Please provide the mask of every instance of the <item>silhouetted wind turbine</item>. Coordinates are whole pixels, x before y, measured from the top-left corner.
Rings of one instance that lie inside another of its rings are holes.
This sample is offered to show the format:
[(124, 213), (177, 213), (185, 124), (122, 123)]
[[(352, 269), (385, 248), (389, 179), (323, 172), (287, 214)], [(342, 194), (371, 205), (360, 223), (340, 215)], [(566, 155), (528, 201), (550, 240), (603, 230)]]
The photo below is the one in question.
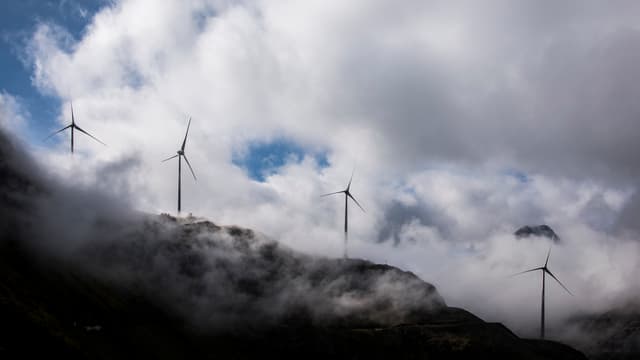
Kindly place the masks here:
[(74, 128), (90, 137), (105, 146), (107, 145), (81, 128), (75, 123), (75, 121), (72, 103), (71, 104), (71, 117), (72, 119), (71, 124), (53, 133), (43, 140), (46, 140), (59, 133), (69, 128), (71, 129), (71, 153), (75, 152), (74, 151)]
[(540, 337), (544, 340), (545, 332), (545, 275), (548, 274), (561, 285), (563, 289), (567, 291), (571, 295), (573, 295), (553, 274), (548, 268), (547, 266), (551, 250), (551, 247), (550, 247), (544, 266), (528, 270), (512, 275), (513, 276), (535, 271), (542, 271), (542, 291), (541, 314)]
[(170, 157), (162, 161), (163, 162), (167, 161), (174, 158), (178, 157), (178, 187), (178, 214), (181, 210), (181, 160), (183, 156), (195, 180), (197, 179), (185, 153), (185, 147), (190, 125), (191, 121), (191, 118), (189, 118), (188, 126), (185, 135), (181, 148), (178, 150), (176, 155)]
[(365, 211), (355, 198), (354, 198), (350, 192), (350, 187), (352, 182), (353, 176), (353, 171), (347, 187), (345, 190), (321, 195), (321, 197), (337, 194), (344, 193), (345, 195), (345, 212), (344, 235), (344, 258), (347, 258), (347, 253), (348, 231), (348, 198), (351, 198), (364, 213)]

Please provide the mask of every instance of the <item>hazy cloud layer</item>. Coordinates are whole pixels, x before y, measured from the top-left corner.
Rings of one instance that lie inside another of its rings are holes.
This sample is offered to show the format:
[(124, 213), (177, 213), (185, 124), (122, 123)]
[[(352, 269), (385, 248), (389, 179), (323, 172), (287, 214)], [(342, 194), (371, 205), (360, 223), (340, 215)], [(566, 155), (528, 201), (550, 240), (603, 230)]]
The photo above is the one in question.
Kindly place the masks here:
[[(123, 289), (133, 296), (148, 299), (156, 306), (163, 306), (172, 316), (182, 316), (184, 323), (205, 330), (230, 330), (249, 331), (271, 325), (295, 325), (348, 326), (354, 328), (362, 326), (389, 326), (422, 321), (447, 306), (434, 287), (412, 274), (393, 267), (374, 264), (363, 260), (331, 259), (302, 254), (251, 230), (235, 227), (220, 227), (208, 221), (193, 217), (177, 219), (168, 215), (151, 215), (133, 211), (107, 191), (94, 186), (80, 187), (67, 185), (41, 172), (17, 144), (0, 131), (0, 214), (2, 218), (0, 246), (3, 250), (14, 251), (26, 261), (38, 262), (47, 271), (70, 273), (91, 283), (92, 276), (106, 282), (106, 288), (115, 291)], [(119, 168), (128, 169), (129, 161), (111, 163), (99, 172), (107, 181), (127, 176)]]
[[(60, 27), (41, 23), (28, 45), (35, 84), (44, 92), (56, 94), (65, 102), (73, 99), (79, 124), (108, 143), (108, 149), (79, 136), (76, 147), (84, 154), (69, 159), (64, 141), (45, 157), (52, 171), (67, 176), (72, 183), (93, 183), (95, 171), (114, 159), (137, 158), (124, 183), (131, 206), (148, 211), (174, 210), (177, 163), (158, 163), (178, 150), (188, 114), (194, 117), (187, 152), (200, 181), (183, 180), (183, 208), (222, 223), (236, 223), (262, 231), (295, 248), (324, 255), (341, 255), (342, 199), (317, 197), (320, 193), (343, 189), (355, 165), (353, 192), (368, 212), (363, 214), (353, 206), (350, 219), (351, 253), (411, 269), (438, 286), (449, 303), (463, 305), (489, 320), (506, 321), (525, 331), (535, 326), (538, 307), (538, 279), (508, 279), (506, 275), (540, 264), (550, 244), (542, 239), (513, 239), (512, 231), (525, 224), (549, 224), (564, 241), (552, 254), (553, 271), (577, 294), (574, 298), (549, 290), (549, 316), (555, 320), (574, 311), (605, 307), (615, 299), (638, 293), (631, 285), (636, 269), (638, 196), (640, 88), (637, 66), (640, 57), (640, 4), (629, 0), (615, 3), (572, 1), (558, 3), (490, 1), (482, 2), (415, 1), (398, 4), (380, 1), (329, 2), (325, 1), (177, 1), (123, 0), (97, 13), (81, 40), (74, 42)], [(253, 141), (289, 137), (311, 152), (326, 151), (329, 167), (321, 169), (313, 156), (288, 164), (261, 184), (252, 181), (232, 163), (232, 156)], [(58, 123), (68, 122), (67, 105)], [(525, 179), (511, 175), (514, 170), (528, 175)]]

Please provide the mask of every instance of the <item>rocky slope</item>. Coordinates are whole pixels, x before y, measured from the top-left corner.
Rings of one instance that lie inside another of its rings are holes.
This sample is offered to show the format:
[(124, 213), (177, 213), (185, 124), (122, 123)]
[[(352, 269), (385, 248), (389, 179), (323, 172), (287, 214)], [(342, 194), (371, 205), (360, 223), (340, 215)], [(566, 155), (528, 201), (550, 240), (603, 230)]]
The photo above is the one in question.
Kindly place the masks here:
[(636, 304), (627, 304), (600, 314), (593, 314), (574, 317), (568, 322), (567, 327), (570, 331), (566, 335), (566, 340), (583, 350), (593, 360), (628, 360), (640, 358), (640, 307)]
[[(218, 305), (185, 292), (196, 284), (187, 284), (179, 291), (169, 288), (155, 288), (166, 282), (153, 283), (154, 276), (142, 274), (127, 280), (101, 274), (83, 265), (33, 253), (12, 241), (2, 245), (0, 260), (0, 353), (4, 358), (24, 358), (40, 356), (57, 356), (98, 359), (127, 358), (257, 358), (266, 354), (283, 358), (409, 358), (413, 359), (470, 358), (489, 356), (507, 356), (520, 359), (584, 359), (580, 353), (560, 343), (520, 339), (501, 324), (487, 323), (461, 309), (447, 307), (437, 294), (435, 288), (411, 274), (386, 265), (379, 265), (361, 260), (322, 260), (306, 274), (298, 273), (321, 288), (323, 283), (331, 284), (331, 292), (308, 289), (320, 309), (310, 308), (308, 300), (290, 298), (275, 312), (260, 307), (273, 304), (273, 297), (263, 290), (273, 281), (263, 277), (238, 279), (224, 284), (240, 304), (236, 307), (220, 297), (214, 298)], [(187, 238), (178, 235), (176, 242), (163, 245), (164, 250), (178, 253), (176, 260), (188, 277), (197, 276), (200, 266), (191, 251), (196, 246)], [(277, 273), (283, 263), (269, 248), (255, 251), (248, 263), (264, 261), (271, 263), (270, 269)], [(180, 224), (182, 234), (192, 234), (195, 228), (215, 228), (210, 222)], [(377, 289), (381, 282), (409, 283), (408, 287)], [(408, 303), (403, 301), (404, 295), (423, 297), (425, 302)], [(236, 228), (220, 228), (214, 232), (236, 233), (242, 231)], [(336, 299), (347, 299), (357, 304), (346, 308)], [(212, 295), (203, 287), (190, 290)], [(171, 295), (162, 297), (157, 290), (163, 290)], [(228, 312), (227, 316), (219, 315), (220, 307)], [(299, 264), (285, 269), (294, 271)], [(107, 263), (98, 261), (101, 267)], [(408, 289), (416, 293), (404, 293)]]

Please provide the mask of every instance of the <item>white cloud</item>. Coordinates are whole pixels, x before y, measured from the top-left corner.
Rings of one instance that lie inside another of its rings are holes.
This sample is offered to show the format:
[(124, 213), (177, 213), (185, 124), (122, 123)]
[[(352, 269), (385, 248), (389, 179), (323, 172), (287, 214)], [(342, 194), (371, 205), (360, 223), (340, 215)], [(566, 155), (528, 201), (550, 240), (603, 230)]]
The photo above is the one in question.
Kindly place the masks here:
[(10, 133), (16, 135), (22, 134), (25, 130), (26, 117), (28, 118), (28, 112), (18, 98), (4, 91), (0, 91), (0, 126), (5, 129)]
[[(142, 210), (156, 212), (175, 209), (176, 163), (159, 161), (175, 153), (183, 137), (187, 115), (194, 117), (186, 151), (199, 179), (196, 183), (183, 173), (183, 209), (222, 223), (251, 227), (301, 250), (337, 257), (342, 253), (342, 198), (318, 198), (323, 193), (342, 189), (356, 165), (352, 191), (368, 212), (350, 207), (350, 253), (409, 268), (438, 286), (449, 303), (463, 305), (489, 320), (523, 320), (529, 329), (536, 321), (538, 290), (530, 279), (508, 280), (504, 276), (542, 262), (548, 243), (537, 240), (514, 240), (511, 233), (524, 224), (549, 223), (566, 241), (553, 252), (552, 267), (567, 285), (583, 296), (569, 297), (550, 289), (550, 316), (558, 318), (577, 309), (598, 307), (629, 289), (626, 284), (638, 266), (632, 254), (637, 248), (633, 235), (619, 235), (613, 230), (637, 188), (639, 128), (637, 124), (639, 85), (636, 74), (640, 32), (632, 14), (639, 14), (638, 4), (616, 7), (592, 3), (550, 7), (536, 2), (452, 4), (438, 1), (395, 4), (378, 1), (176, 1), (122, 0), (96, 14), (82, 39), (72, 44), (61, 28), (42, 24), (34, 34), (30, 45), (35, 83), (43, 90), (73, 101), (78, 123), (108, 144), (107, 149), (85, 137), (78, 137), (79, 155), (67, 162), (66, 142), (44, 157), (52, 170), (79, 183), (100, 182), (93, 174), (115, 160), (135, 166), (110, 178)], [(321, 170), (311, 158), (288, 164), (261, 184), (250, 180), (230, 159), (251, 140), (266, 140), (279, 137), (289, 138), (306, 147), (326, 150), (330, 166)], [(506, 174), (504, 169), (520, 169), (530, 176), (528, 183)], [(386, 228), (399, 240), (377, 243)], [(58, 121), (66, 124), (70, 116), (66, 105)]]

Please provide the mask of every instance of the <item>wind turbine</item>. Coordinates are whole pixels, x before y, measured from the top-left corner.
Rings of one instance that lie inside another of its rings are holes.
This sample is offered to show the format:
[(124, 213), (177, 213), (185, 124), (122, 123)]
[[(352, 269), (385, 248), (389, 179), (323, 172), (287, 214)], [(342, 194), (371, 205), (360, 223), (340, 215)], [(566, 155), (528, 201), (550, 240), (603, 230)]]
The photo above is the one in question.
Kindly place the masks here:
[(72, 101), (70, 105), (71, 107), (71, 124), (53, 133), (44, 139), (45, 140), (46, 140), (59, 133), (65, 130), (70, 128), (71, 130), (71, 152), (73, 155), (74, 151), (74, 130), (77, 130), (83, 133), (105, 146), (107, 145), (101, 141), (84, 130), (78, 126), (75, 122), (74, 114), (73, 110)]
[(553, 274), (547, 267), (549, 258), (551, 251), (551, 246), (548, 252), (544, 266), (535, 268), (528, 270), (512, 275), (513, 276), (535, 271), (542, 271), (542, 289), (541, 312), (541, 316), (540, 335), (541, 339), (544, 339), (545, 333), (545, 275), (548, 274), (561, 285), (563, 289), (567, 291), (571, 295), (573, 295)]
[(337, 194), (344, 193), (345, 195), (345, 211), (344, 234), (344, 257), (346, 260), (347, 256), (348, 228), (348, 198), (351, 198), (364, 213), (365, 211), (355, 198), (354, 198), (350, 192), (350, 187), (352, 182), (353, 176), (353, 171), (348, 184), (345, 190), (321, 195), (321, 197)]
[(194, 180), (198, 181), (185, 153), (185, 147), (190, 125), (191, 121), (191, 116), (188, 122), (188, 126), (185, 135), (181, 148), (177, 152), (177, 154), (166, 159), (161, 162), (165, 162), (171, 159), (178, 157), (178, 199), (178, 214), (181, 210), (181, 161), (183, 156), (193, 176)]

